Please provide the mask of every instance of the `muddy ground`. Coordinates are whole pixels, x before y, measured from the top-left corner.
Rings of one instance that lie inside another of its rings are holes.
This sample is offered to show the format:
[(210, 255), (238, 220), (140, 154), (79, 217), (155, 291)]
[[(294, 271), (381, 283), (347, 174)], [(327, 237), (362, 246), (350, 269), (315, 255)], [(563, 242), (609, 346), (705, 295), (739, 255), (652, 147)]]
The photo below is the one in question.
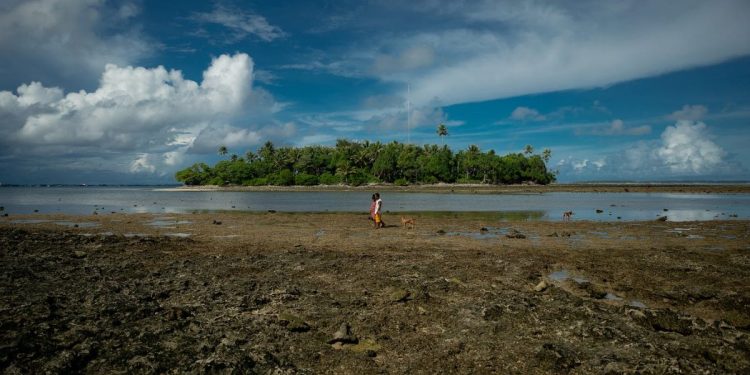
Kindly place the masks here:
[(491, 214), (416, 214), (416, 229), (401, 228), (398, 216), (385, 215), (388, 228), (373, 230), (365, 214), (202, 213), (193, 215), (107, 214), (92, 216), (19, 215), (0, 219), (0, 367), (6, 373), (344, 373), (667, 373), (750, 373), (750, 221), (686, 222), (506, 222)]

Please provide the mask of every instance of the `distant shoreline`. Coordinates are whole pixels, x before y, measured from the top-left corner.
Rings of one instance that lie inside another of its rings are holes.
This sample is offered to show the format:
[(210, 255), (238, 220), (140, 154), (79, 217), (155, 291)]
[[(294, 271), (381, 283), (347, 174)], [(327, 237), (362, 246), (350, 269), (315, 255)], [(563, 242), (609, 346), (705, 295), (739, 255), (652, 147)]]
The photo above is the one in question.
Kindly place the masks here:
[(388, 184), (367, 185), (359, 186), (333, 185), (299, 186), (218, 186), (212, 185), (190, 186), (182, 186), (156, 189), (160, 191), (221, 191), (244, 192), (338, 192), (379, 191), (413, 193), (438, 193), (501, 194), (533, 194), (559, 192), (594, 192), (669, 193), (719, 193), (723, 194), (750, 193), (750, 184), (742, 184), (734, 183), (724, 184), (718, 183), (714, 184), (702, 183), (697, 184), (687, 183), (579, 183), (577, 184), (522, 185), (452, 184), (440, 184), (399, 186)]

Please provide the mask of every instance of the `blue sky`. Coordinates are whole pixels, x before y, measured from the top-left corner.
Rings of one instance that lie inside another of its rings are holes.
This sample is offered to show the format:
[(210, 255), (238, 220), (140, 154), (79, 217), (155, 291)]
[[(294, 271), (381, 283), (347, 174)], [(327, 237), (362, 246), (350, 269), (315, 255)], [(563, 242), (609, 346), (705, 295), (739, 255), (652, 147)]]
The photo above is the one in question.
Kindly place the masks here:
[(220, 144), (241, 155), (269, 140), (278, 145), (333, 145), (337, 138), (389, 142), (440, 143), (434, 129), (442, 122), (448, 126), (447, 144), (456, 151), (473, 144), (502, 154), (521, 151), (526, 144), (553, 150), (550, 163), (562, 182), (606, 180), (750, 180), (750, 46), (750, 4), (746, 1), (458, 1), (199, 1), (11, 0), (0, 3), (0, 183), (171, 183), (175, 171), (199, 161), (215, 162)]

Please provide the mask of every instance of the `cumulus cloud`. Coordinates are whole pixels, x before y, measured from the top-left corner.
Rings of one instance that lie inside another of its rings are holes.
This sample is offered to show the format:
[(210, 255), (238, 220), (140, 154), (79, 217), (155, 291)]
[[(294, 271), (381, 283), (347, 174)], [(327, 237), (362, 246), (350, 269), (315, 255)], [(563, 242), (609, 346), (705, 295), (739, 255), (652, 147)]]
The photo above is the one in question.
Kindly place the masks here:
[(528, 120), (535, 121), (542, 121), (546, 119), (546, 117), (538, 112), (538, 111), (532, 108), (525, 107), (521, 106), (514, 109), (511, 114), (510, 118), (514, 120), (524, 121)]
[(661, 136), (663, 146), (656, 151), (658, 155), (672, 172), (683, 173), (693, 173), (697, 174), (710, 172), (722, 163), (722, 158), (727, 154), (722, 148), (709, 139), (705, 123), (682, 120), (675, 125), (668, 127)]
[(269, 23), (265, 17), (238, 9), (230, 8), (220, 5), (216, 5), (212, 11), (207, 13), (197, 13), (193, 15), (192, 19), (199, 22), (217, 24), (225, 27), (230, 30), (233, 34), (229, 42), (236, 42), (244, 39), (252, 35), (267, 42), (286, 36), (286, 33), (280, 28)]
[(60, 88), (48, 88), (37, 82), (21, 85), (15, 92), (0, 91), (0, 147), (6, 157), (31, 158), (41, 164), (58, 163), (61, 168), (71, 167), (66, 161), (77, 160), (82, 167), (92, 168), (83, 161), (106, 155), (110, 162), (104, 163), (97, 159), (97, 167), (135, 173), (160, 171), (167, 167), (175, 167), (184, 160), (185, 153), (214, 152), (220, 144), (230, 147), (248, 147), (260, 143), (262, 137), (287, 137), (295, 132), (293, 124), (276, 125), (270, 120), (265, 127), (243, 128), (238, 125), (253, 115), (247, 112), (261, 112), (272, 106), (273, 98), (266, 92), (252, 89), (253, 60), (245, 53), (216, 56), (204, 73), (201, 83), (184, 78), (181, 72), (164, 68), (122, 67), (111, 64), (107, 65), (96, 90), (91, 92), (81, 91), (64, 94)]
[(0, 4), (0, 55), (4, 56), (3, 67), (0, 71), (0, 87), (14, 87), (23, 82), (40, 80), (54, 86), (75, 87), (88, 87), (94, 85), (105, 64), (110, 63), (126, 65), (150, 54), (153, 46), (129, 21), (140, 11), (134, 3), (126, 1), (118, 8), (107, 7), (107, 2), (99, 0), (8, 0)]
[[(750, 10), (750, 3), (743, 1), (706, 2), (698, 0), (677, 3), (665, 2), (629, 2), (613, 4), (591, 0), (584, 2), (524, 2), (520, 4), (492, 1), (455, 1), (451, 7), (458, 16), (470, 21), (453, 28), (445, 28), (406, 37), (404, 41), (392, 41), (397, 45), (410, 44), (417, 45), (429, 39), (441, 62), (407, 76), (381, 75), (386, 80), (409, 80), (412, 84), (413, 102), (423, 104), (437, 98), (447, 105), (571, 89), (597, 87), (689, 68), (713, 64), (750, 53), (750, 29), (746, 25), (746, 16)], [(441, 13), (448, 11), (441, 1), (441, 7), (424, 6), (426, 12)]]
[(659, 140), (638, 142), (600, 157), (593, 162), (587, 157), (570, 157), (562, 159), (557, 166), (563, 177), (584, 176), (591, 179), (611, 178), (616, 179), (662, 179), (704, 176), (718, 177), (731, 175), (740, 171), (741, 167), (731, 160), (726, 160), (727, 153), (719, 145), (712, 141), (707, 127), (704, 123), (682, 120), (665, 129)]
[(685, 105), (679, 110), (674, 112), (666, 118), (673, 120), (678, 120), (697, 121), (702, 119), (708, 112), (707, 106), (699, 105)]

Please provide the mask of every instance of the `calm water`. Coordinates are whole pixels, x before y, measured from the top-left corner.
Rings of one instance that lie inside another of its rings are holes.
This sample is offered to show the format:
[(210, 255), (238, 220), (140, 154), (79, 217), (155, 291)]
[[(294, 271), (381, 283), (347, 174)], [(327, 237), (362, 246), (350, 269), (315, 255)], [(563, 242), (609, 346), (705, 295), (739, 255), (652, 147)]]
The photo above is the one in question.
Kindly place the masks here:
[[(664, 215), (673, 221), (750, 219), (750, 194), (685, 194), (663, 193), (566, 193), (489, 195), (483, 194), (454, 194), (396, 193), (384, 192), (384, 210), (392, 212), (407, 211), (456, 211), (461, 212), (496, 211), (509, 220), (560, 220), (563, 211), (574, 210), (573, 220), (617, 221), (648, 220)], [(367, 212), (372, 192), (207, 192), (163, 191), (148, 187), (1, 187), (0, 192), (0, 205), (5, 209), (0, 214), (58, 213), (81, 214), (120, 212), (137, 213), (187, 213), (195, 211), (261, 211), (274, 210), (282, 212)]]

